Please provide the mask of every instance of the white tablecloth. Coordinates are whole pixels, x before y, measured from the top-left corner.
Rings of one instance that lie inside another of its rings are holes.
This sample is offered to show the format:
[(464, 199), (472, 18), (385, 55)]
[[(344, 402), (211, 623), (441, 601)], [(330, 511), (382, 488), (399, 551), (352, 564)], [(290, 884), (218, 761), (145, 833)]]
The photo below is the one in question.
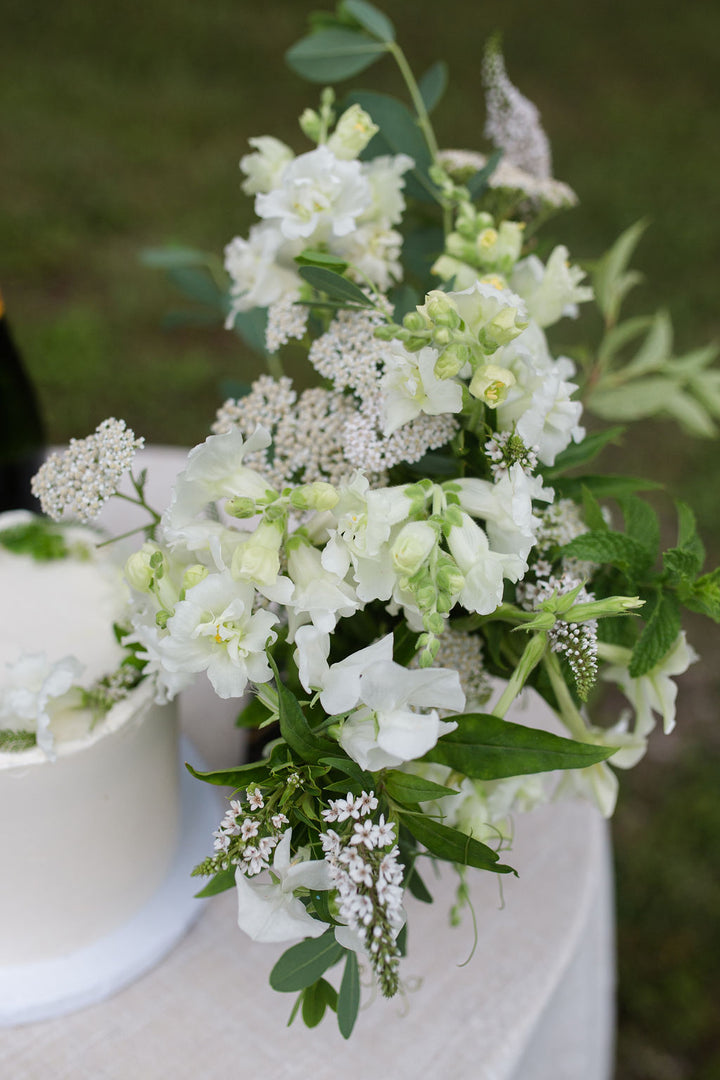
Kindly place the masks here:
[[(271, 992), (266, 977), (283, 948), (251, 943), (235, 927), (233, 892), (214, 898), (185, 939), (156, 969), (113, 998), (70, 1016), (0, 1032), (0, 1076), (20, 1080), (191, 1080), (237, 1076), (268, 1076), (282, 1080), (364, 1080), (371, 1075), (385, 1080), (439, 1076), (462, 1080), (607, 1080), (612, 1075), (613, 997), (613, 904), (607, 827), (594, 809), (580, 802), (547, 806), (516, 819), (516, 839), (507, 860), (519, 871), (519, 879), (472, 871), (470, 877), (479, 938), (473, 960), (461, 967), (473, 947), (472, 922), (466, 910), (461, 927), (450, 928), (445, 915), (453, 901), (456, 879), (449, 871), (435, 881), (429, 868), (424, 875), (437, 903), (431, 906), (409, 900), (409, 949), (401, 968), (406, 992), (389, 1002), (378, 998), (363, 1008), (350, 1042), (341, 1039), (332, 1014), (314, 1031), (306, 1030), (299, 1019), (290, 1029), (284, 1027), (295, 997)], [(239, 740), (228, 721), (234, 709), (203, 695), (183, 711), (183, 725), (212, 765), (227, 764)], [(160, 493), (181, 462), (176, 451), (157, 449), (144, 452)]]

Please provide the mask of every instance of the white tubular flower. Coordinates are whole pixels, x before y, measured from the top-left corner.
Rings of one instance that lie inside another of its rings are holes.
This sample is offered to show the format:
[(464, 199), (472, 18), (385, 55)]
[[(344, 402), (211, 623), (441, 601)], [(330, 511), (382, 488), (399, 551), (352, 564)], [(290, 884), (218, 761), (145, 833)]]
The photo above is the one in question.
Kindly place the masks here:
[(52, 664), (44, 653), (23, 655), (14, 663), (7, 663), (4, 682), (0, 689), (0, 726), (13, 727), (17, 725), (35, 730), (37, 744), (51, 761), (55, 759), (53, 734), (50, 729), (52, 707), (51, 703), (65, 695), (77, 682), (83, 671), (83, 666), (73, 657), (68, 656)]
[(636, 714), (635, 733), (646, 737), (655, 727), (655, 712), (662, 717), (664, 733), (669, 733), (675, 728), (677, 687), (673, 679), (687, 670), (690, 665), (699, 659), (698, 654), (687, 642), (685, 632), (681, 631), (672, 646), (661, 660), (643, 676), (631, 678), (628, 670), (631, 654), (630, 650), (602, 643), (598, 643), (598, 655), (602, 659), (610, 662), (611, 666), (602, 670), (601, 675), (604, 680), (616, 683), (633, 706)]
[(264, 223), (252, 226), (247, 240), (237, 236), (225, 247), (225, 268), (232, 281), (231, 289), (232, 305), (225, 322), (226, 329), (232, 329), (237, 314), (255, 307), (267, 307), (283, 299), (296, 299), (299, 295), (302, 279), (292, 267), (292, 260), (304, 247), (302, 240), (290, 245), (275, 224)]
[(414, 166), (414, 160), (403, 153), (395, 156), (380, 156), (362, 164), (363, 174), (370, 186), (372, 197), (371, 205), (361, 218), (362, 223), (372, 220), (384, 222), (391, 226), (399, 223), (405, 210), (404, 189), (404, 174)]
[(375, 599), (389, 600), (396, 577), (389, 542), (393, 527), (407, 518), (412, 505), (403, 488), (384, 488), (369, 490), (368, 479), (358, 472), (351, 480), (339, 487), (339, 501), (332, 512), (338, 523), (322, 553), (321, 560), (324, 568), (344, 580), (352, 564), (357, 587), (358, 598), (365, 603)]
[(294, 157), (293, 151), (285, 144), (273, 136), (260, 136), (248, 139), (249, 144), (255, 148), (255, 152), (244, 156), (240, 162), (240, 169), (245, 173), (247, 178), (241, 185), (243, 192), (248, 195), (269, 192), (278, 185), (284, 168)]
[[(532, 499), (552, 500), (552, 490), (542, 488), (542, 479), (525, 475), (520, 463), (515, 463), (495, 484), (476, 478), (462, 478), (454, 482), (460, 488), (459, 497), (463, 509), (472, 516), (486, 521), (487, 533), (493, 550), (509, 555), (515, 555), (525, 564), (535, 540), (539, 519), (533, 514)], [(507, 564), (505, 573), (511, 580), (515, 580), (513, 565)], [(527, 568), (524, 564), (519, 576)]]
[(552, 325), (564, 316), (577, 317), (577, 304), (593, 299), (593, 289), (579, 284), (586, 275), (582, 268), (571, 266), (568, 260), (569, 253), (565, 246), (559, 245), (553, 251), (545, 266), (536, 255), (531, 255), (516, 265), (511, 276), (511, 288), (525, 299), (530, 316), (543, 328)]
[(266, 943), (285, 942), (308, 937), (320, 937), (327, 929), (327, 925), (309, 915), (304, 905), (294, 894), (296, 889), (325, 890), (332, 888), (328, 863), (324, 860), (303, 860), (291, 857), (291, 831), (289, 827), (275, 848), (270, 882), (261, 881), (257, 877), (247, 878), (239, 865), (235, 875), (238, 905), (238, 926), (253, 940)]
[(422, 413), (432, 415), (461, 412), (462, 408), (462, 387), (452, 379), (438, 379), (434, 370), (438, 355), (435, 349), (427, 346), (416, 353), (408, 353), (399, 342), (392, 341), (384, 355), (385, 372), (381, 380), (385, 421), (384, 432), (387, 436)]
[[(350, 714), (342, 726), (339, 741), (345, 752), (363, 768), (374, 771), (420, 757), (435, 745), (439, 737), (457, 726), (454, 722), (446, 723), (438, 718), (437, 708), (459, 711), (464, 708), (465, 698), (457, 672), (444, 669), (409, 670), (392, 661), (392, 634), (322, 671), (322, 663), (316, 665), (315, 678), (325, 680), (319, 700), (329, 715)], [(415, 711), (413, 706), (431, 710), (423, 713)]]
[(292, 537), (286, 546), (289, 577), (295, 585), (293, 597), (288, 606), (289, 641), (293, 641), (298, 626), (310, 621), (319, 629), (328, 633), (333, 630), (339, 617), (349, 616), (361, 606), (351, 586), (347, 584), (337, 575), (326, 570), (322, 565), (320, 552), (301, 537)]
[(382, 221), (363, 224), (347, 236), (333, 243), (333, 253), (344, 258), (354, 266), (361, 274), (355, 278), (362, 283), (361, 275), (366, 275), (378, 289), (384, 292), (395, 282), (402, 280), (403, 270), (400, 258), (402, 243), (402, 235)]
[(506, 287), (502, 279), (491, 276), (482, 280), (477, 280), (468, 289), (447, 293), (447, 299), (453, 301), (467, 329), (481, 344), (489, 348), (507, 344), (523, 332), (528, 323), (527, 311), (524, 301)]
[(450, 529), (448, 537), (448, 546), (455, 561), (465, 578), (465, 584), (459, 595), (459, 602), (467, 610), (483, 615), (491, 614), (502, 601), (504, 577), (516, 582), (525, 570), (526, 563), (516, 554), (504, 554), (491, 551), (486, 534), (467, 513), (462, 513), (463, 523)]
[(326, 145), (338, 160), (350, 161), (356, 158), (365, 148), (379, 129), (370, 116), (359, 104), (353, 104), (346, 110), (342, 114), (337, 122), (334, 132), (328, 137)]
[(344, 236), (353, 231), (361, 214), (370, 206), (372, 196), (369, 184), (363, 176), (360, 164), (355, 161), (339, 161), (326, 145), (297, 157), (288, 164), (282, 174), (280, 186), (270, 192), (257, 194), (255, 206), (258, 217), (277, 220), (282, 235), (288, 239), (308, 238), (317, 234), (317, 238), (326, 239), (332, 236)]
[(161, 665), (171, 673), (201, 672), (205, 671), (218, 696), (225, 699), (242, 696), (249, 679), (257, 683), (270, 681), (272, 674), (265, 652), (267, 644), (275, 641), (277, 634), (271, 629), (278, 619), (268, 611), (259, 610), (253, 614), (254, 589), (250, 586), (235, 582), (228, 572), (211, 574), (187, 592), (184, 600), (179, 602), (167, 623), (168, 635), (158, 641), (157, 648)]

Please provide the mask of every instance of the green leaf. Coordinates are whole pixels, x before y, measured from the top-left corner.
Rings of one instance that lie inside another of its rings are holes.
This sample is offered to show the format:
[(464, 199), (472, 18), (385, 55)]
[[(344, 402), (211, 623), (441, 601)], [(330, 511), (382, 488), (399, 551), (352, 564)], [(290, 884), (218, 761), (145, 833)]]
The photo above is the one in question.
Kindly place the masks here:
[(269, 661), (274, 673), (278, 699), (280, 728), (282, 736), (293, 751), (305, 761), (317, 762), (325, 755), (332, 755), (337, 748), (336, 744), (315, 734), (310, 727), (295, 696), (281, 681), (274, 658), (269, 656)]
[(564, 556), (615, 566), (626, 574), (635, 578), (651, 567), (653, 560), (645, 548), (636, 540), (622, 533), (609, 530), (602, 531), (594, 530), (580, 535), (571, 540), (563, 549)]
[(144, 249), (140, 254), (140, 260), (141, 264), (148, 267), (167, 270), (181, 267), (198, 266), (207, 266), (208, 261), (217, 257), (199, 250), (181, 246), (175, 247), (169, 246), (162, 248), (152, 248)]
[(642, 490), (650, 490), (662, 488), (662, 484), (652, 480), (630, 476), (609, 474), (611, 475), (588, 475), (577, 477), (563, 477), (552, 480), (552, 485), (559, 496), (573, 499), (577, 501), (581, 499), (582, 487), (586, 486), (597, 498), (614, 498)]
[(717, 568), (695, 581), (691, 587), (679, 590), (679, 595), (683, 604), (692, 611), (708, 616), (716, 622), (720, 622), (720, 568)]
[(428, 851), (444, 860), (500, 873), (516, 873), (512, 868), (499, 862), (499, 856), (492, 849), (460, 831), (445, 825), (422, 813), (402, 812), (401, 817), (403, 823), (419, 843), (423, 844)]
[(318, 266), (333, 270), (337, 273), (342, 275), (349, 265), (346, 260), (326, 252), (317, 251), (308, 248), (295, 257), (294, 261), (301, 266)]
[(369, 91), (355, 91), (348, 95), (348, 102), (358, 104), (367, 111), (380, 129), (375, 135), (361, 156), (365, 159), (371, 159), (380, 155), (405, 153), (413, 159), (415, 166), (405, 174), (405, 193), (421, 200), (439, 201), (439, 192), (427, 173), (431, 163), (430, 151), (415, 116), (404, 103), (386, 94)]
[(651, 417), (671, 409), (673, 399), (678, 392), (677, 382), (668, 375), (651, 375), (617, 387), (605, 388), (601, 386), (588, 398), (588, 408), (603, 419), (626, 421)]
[(327, 1007), (335, 1010), (337, 1006), (337, 991), (324, 979), (322, 978), (305, 989), (303, 993), (302, 1010), (302, 1018), (308, 1028), (312, 1028), (318, 1025), (323, 1018)]
[(430, 781), (415, 775), (392, 769), (387, 771), (384, 778), (384, 784), (389, 796), (397, 802), (405, 804), (413, 804), (435, 800), (453, 794), (458, 794), (455, 790)]
[(391, 44), (395, 39), (395, 32), (393, 24), (386, 15), (366, 0), (342, 0), (340, 7), (341, 13), (347, 13), (368, 32), (380, 41)]
[(648, 553), (648, 558), (652, 560), (651, 565), (655, 563), (658, 555), (660, 540), (660, 527), (656, 513), (649, 504), (634, 496), (619, 497), (618, 502), (622, 511), (625, 523), (625, 533), (640, 544)]
[(267, 309), (257, 307), (247, 311), (237, 312), (234, 317), (232, 328), (237, 335), (258, 355), (263, 356), (267, 354), (265, 338), (267, 323)]
[(681, 583), (692, 586), (700, 568), (696, 557), (688, 550), (681, 548), (671, 548), (663, 553), (663, 566), (673, 584)]
[(639, 350), (630, 362), (623, 367), (623, 378), (630, 377), (634, 378), (663, 368), (671, 358), (673, 339), (672, 323), (667, 313), (663, 311), (659, 311), (651, 318), (648, 332)]
[(348, 951), (346, 960), (337, 1003), (337, 1010), (338, 1026), (341, 1034), (346, 1040), (350, 1037), (359, 1011), (361, 995), (358, 961), (354, 951)]
[(341, 959), (345, 951), (336, 941), (333, 929), (329, 928), (323, 935), (317, 938), (308, 938), (288, 949), (275, 964), (270, 974), (270, 986), (278, 992), (290, 992), (304, 989), (317, 981), (327, 970)]
[(646, 221), (639, 221), (624, 231), (612, 247), (597, 263), (593, 272), (593, 282), (597, 303), (609, 323), (615, 322), (623, 300), (632, 286), (642, 279), (640, 274), (632, 271), (626, 272), (629, 261), (647, 225)]
[(389, 297), (393, 305), (393, 319), (399, 324), (407, 313), (414, 311), (422, 299), (416, 289), (406, 283), (403, 283), (392, 290)]
[(631, 678), (639, 678), (658, 664), (666, 654), (675, 641), (681, 628), (681, 621), (678, 602), (674, 594), (663, 592), (655, 602), (638, 641), (633, 650), (628, 670)]
[(349, 78), (364, 70), (387, 52), (387, 46), (368, 37), (363, 33), (341, 28), (329, 28), (306, 36), (290, 48), (285, 56), (288, 66), (303, 78), (316, 83), (332, 83)]
[(217, 895), (235, 886), (235, 869), (226, 869), (220, 871), (212, 877), (206, 885), (198, 893), (194, 894), (196, 898), (205, 898)]
[(607, 531), (609, 527), (603, 516), (601, 507), (598, 501), (588, 487), (583, 484), (582, 491), (582, 495), (584, 516), (584, 520), (589, 529), (595, 531)]
[(444, 61), (436, 61), (423, 75), (419, 81), (418, 86), (426, 111), (430, 114), (436, 107), (446, 91), (448, 80), (448, 67)]
[(336, 756), (324, 756), (320, 759), (320, 763), (328, 765), (332, 768), (344, 773), (357, 783), (366, 787), (374, 783), (372, 774), (365, 771), (355, 762), (349, 758)]
[[(714, 438), (717, 433), (717, 428), (704, 405), (690, 395), (679, 390), (676, 386), (673, 394), (665, 404), (665, 411), (671, 415), (691, 436), (703, 438)], [(699, 392), (702, 396), (702, 387)]]
[(498, 718), (489, 714), (470, 713), (453, 717), (458, 723), (458, 729), (443, 736), (423, 760), (441, 763), (474, 779), (489, 780), (562, 769), (584, 768), (604, 760), (613, 753), (612, 749), (580, 742)]
[(433, 898), (416, 868), (414, 865), (407, 875), (405, 882), (405, 886), (416, 899), (424, 903), (433, 903)]
[(185, 767), (195, 778), (214, 785), (230, 787), (234, 789), (240, 788), (253, 784), (261, 784), (266, 780), (269, 774), (269, 769), (267, 764), (263, 762), (252, 762), (247, 764), (224, 770), (204, 771), (196, 770), (190, 763), (185, 763)]
[(609, 442), (617, 443), (625, 430), (623, 426), (614, 426), (597, 433), (587, 436), (579, 443), (572, 443), (560, 454), (556, 457), (554, 465), (543, 470), (543, 476), (548, 480), (568, 470), (585, 464), (596, 457)]
[(372, 303), (359, 287), (341, 275), (325, 267), (311, 266), (301, 266), (299, 272), (302, 277), (317, 290), (328, 296), (331, 300), (345, 304), (349, 303), (372, 308)]
[(225, 314), (229, 307), (228, 294), (221, 290), (209, 272), (204, 268), (189, 266), (177, 266), (168, 270), (168, 277), (175, 286), (187, 297), (197, 302), (217, 310)]
[(482, 168), (472, 175), (465, 185), (469, 192), (472, 199), (477, 199), (484, 193), (488, 186), (490, 176), (492, 175), (502, 159), (503, 151), (498, 149), (491, 154)]

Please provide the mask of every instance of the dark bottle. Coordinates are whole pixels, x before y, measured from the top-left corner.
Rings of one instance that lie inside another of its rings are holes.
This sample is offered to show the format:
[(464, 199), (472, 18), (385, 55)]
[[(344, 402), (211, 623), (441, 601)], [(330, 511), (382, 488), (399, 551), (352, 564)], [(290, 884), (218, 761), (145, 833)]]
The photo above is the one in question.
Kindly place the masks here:
[(44, 429), (36, 395), (8, 328), (3, 299), (0, 293), (0, 511), (19, 508), (38, 510), (39, 506), (30, 489), (31, 479), (43, 461), (45, 441)]

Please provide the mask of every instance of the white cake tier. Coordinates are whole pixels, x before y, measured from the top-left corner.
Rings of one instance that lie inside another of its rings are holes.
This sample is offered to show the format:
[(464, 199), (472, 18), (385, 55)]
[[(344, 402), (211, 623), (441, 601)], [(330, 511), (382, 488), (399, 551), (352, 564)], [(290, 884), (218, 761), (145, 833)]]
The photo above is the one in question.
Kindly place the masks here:
[(62, 956), (91, 943), (127, 921), (144, 904), (162, 882), (173, 859), (179, 836), (179, 806), (176, 709), (172, 706), (156, 706), (151, 685), (144, 682), (122, 701), (90, 733), (57, 742), (57, 760), (51, 763), (39, 748), (0, 754), (0, 854), (4, 885), (0, 892), (0, 965), (21, 964)]

